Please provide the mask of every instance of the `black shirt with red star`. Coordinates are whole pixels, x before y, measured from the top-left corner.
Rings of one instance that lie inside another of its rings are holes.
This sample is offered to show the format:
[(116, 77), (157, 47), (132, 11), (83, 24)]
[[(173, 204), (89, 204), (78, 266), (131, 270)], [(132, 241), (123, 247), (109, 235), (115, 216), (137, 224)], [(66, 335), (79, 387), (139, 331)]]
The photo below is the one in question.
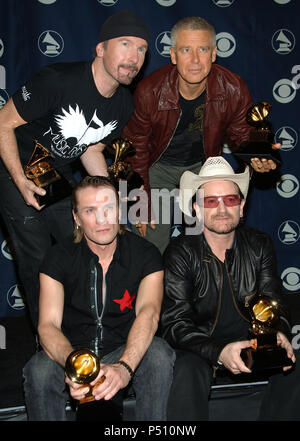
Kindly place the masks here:
[[(40, 268), (40, 272), (45, 274), (61, 283), (64, 288), (64, 308), (62, 324), (62, 331), (75, 348), (89, 348), (95, 351), (100, 357), (111, 352), (126, 343), (127, 337), (135, 318), (135, 305), (141, 280), (150, 274), (162, 270), (163, 266), (161, 254), (155, 246), (146, 240), (128, 231), (117, 236), (117, 246), (111, 263), (105, 275), (104, 285), (102, 268), (98, 261), (98, 257), (91, 251), (84, 238), (80, 243), (74, 244), (72, 237), (60, 244), (54, 245), (47, 254)], [(105, 286), (104, 305), (102, 299), (102, 286)], [(153, 290), (152, 295), (157, 295)], [(51, 291), (47, 294), (51, 297)]]

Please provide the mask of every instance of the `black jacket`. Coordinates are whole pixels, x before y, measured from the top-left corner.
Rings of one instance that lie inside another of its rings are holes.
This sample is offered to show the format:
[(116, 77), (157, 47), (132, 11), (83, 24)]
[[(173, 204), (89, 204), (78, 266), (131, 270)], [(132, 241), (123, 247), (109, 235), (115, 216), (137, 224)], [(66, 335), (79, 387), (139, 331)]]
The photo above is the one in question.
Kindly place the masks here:
[[(187, 350), (197, 353), (213, 364), (217, 362), (220, 353), (228, 342), (214, 339), (213, 333), (219, 318), (222, 284), (222, 264), (213, 254), (203, 234), (196, 236), (181, 236), (171, 242), (164, 255), (165, 265), (165, 295), (162, 313), (161, 325), (162, 335), (174, 348)], [(236, 230), (233, 247), (226, 252), (225, 267), (228, 272), (233, 300), (237, 313), (250, 323), (250, 316), (247, 306), (250, 299), (257, 293), (264, 294), (282, 302), (281, 293), (281, 280), (276, 273), (276, 258), (271, 240), (267, 234), (245, 227), (241, 227)], [(280, 330), (289, 336), (289, 326), (286, 309), (282, 306), (280, 325)]]

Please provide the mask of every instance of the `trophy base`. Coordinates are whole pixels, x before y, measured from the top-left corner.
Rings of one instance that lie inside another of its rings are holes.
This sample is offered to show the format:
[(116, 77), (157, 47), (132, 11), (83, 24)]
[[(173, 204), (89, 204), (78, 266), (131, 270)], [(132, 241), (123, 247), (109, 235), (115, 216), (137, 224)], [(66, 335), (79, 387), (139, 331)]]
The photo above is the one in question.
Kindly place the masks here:
[(46, 205), (50, 205), (70, 195), (72, 191), (72, 187), (66, 179), (62, 177), (59, 179), (41, 186), (42, 188), (46, 190), (46, 194), (43, 196), (35, 194), (35, 196), (40, 206)]
[(102, 400), (88, 402), (79, 405), (76, 415), (76, 421), (122, 421), (122, 403), (117, 403), (113, 400), (106, 400), (108, 401)]
[(144, 186), (144, 181), (138, 172), (130, 171), (130, 173), (126, 175), (120, 173), (117, 178), (112, 175), (113, 174), (110, 175), (112, 180), (116, 182), (125, 181), (127, 182), (127, 193), (129, 196), (130, 191), (134, 190), (135, 189), (140, 189), (143, 184)]
[(269, 160), (273, 160), (279, 167), (282, 163), (281, 157), (278, 150), (272, 148), (271, 144), (268, 142), (253, 142), (249, 141), (241, 145), (239, 149), (234, 153), (235, 156), (241, 159), (250, 166), (251, 159), (256, 158), (262, 159), (265, 158)]
[(241, 357), (246, 366), (252, 371), (257, 371), (275, 369), (281, 368), (285, 366), (292, 366), (293, 364), (290, 358), (287, 357), (286, 350), (280, 347), (268, 347), (264, 348), (256, 348), (258, 349), (248, 348), (241, 350)]
[(140, 175), (136, 172), (130, 172), (130, 173), (127, 178), (128, 191), (128, 195), (132, 190), (136, 189), (140, 189), (144, 184), (144, 181)]

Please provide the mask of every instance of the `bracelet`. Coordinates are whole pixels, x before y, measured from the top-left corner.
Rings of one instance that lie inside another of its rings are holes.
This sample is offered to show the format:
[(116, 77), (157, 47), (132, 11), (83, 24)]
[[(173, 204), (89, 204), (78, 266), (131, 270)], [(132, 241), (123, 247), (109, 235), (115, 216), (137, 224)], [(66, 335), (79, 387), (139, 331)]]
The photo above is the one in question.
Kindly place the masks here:
[(120, 360), (115, 364), (119, 364), (121, 365), (127, 370), (130, 375), (131, 378), (133, 378), (134, 374), (133, 370), (131, 368), (127, 363), (122, 360)]

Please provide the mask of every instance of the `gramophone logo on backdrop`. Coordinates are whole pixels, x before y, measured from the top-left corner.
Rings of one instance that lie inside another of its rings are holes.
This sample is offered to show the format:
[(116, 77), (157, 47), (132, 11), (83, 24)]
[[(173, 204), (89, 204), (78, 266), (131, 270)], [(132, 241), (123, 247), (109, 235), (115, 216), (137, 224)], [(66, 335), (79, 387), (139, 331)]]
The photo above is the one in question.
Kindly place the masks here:
[[(5, 89), (6, 87), (6, 70), (4, 66), (2, 65), (0, 65), (0, 89)], [(4, 51), (4, 44), (1, 38), (0, 41), (0, 59), (3, 55)]]
[(119, 0), (98, 0), (99, 3), (104, 6), (111, 6), (115, 5), (118, 1)]
[(158, 35), (156, 39), (155, 44), (157, 51), (160, 55), (164, 57), (168, 57), (170, 56), (171, 38), (171, 32), (169, 31), (163, 31)]
[(176, 0), (156, 0), (157, 3), (162, 6), (166, 7), (173, 6), (176, 2)]
[(291, 0), (273, 0), (275, 3), (284, 5), (285, 4), (289, 3)]
[(59, 55), (63, 52), (64, 46), (64, 41), (60, 34), (55, 31), (51, 30), (46, 30), (48, 31), (45, 31), (39, 36), (38, 43), (39, 50), (46, 56), (51, 57), (55, 57)]
[(275, 134), (275, 142), (277, 143), (281, 143), (281, 151), (289, 151), (293, 149), (294, 149), (298, 142), (298, 135), (296, 131), (292, 128), (288, 126), (285, 126), (278, 129)]
[(57, 1), (55, 0), (38, 0), (39, 2), (45, 4), (45, 5), (49, 5), (54, 3)]
[(290, 31), (287, 29), (279, 29), (279, 30), (275, 32), (272, 38), (272, 46), (275, 52), (282, 55), (288, 54), (294, 49), (296, 40), (294, 34)]
[(290, 102), (295, 98), (296, 94), (296, 87), (294, 83), (291, 80), (287, 79), (282, 79), (278, 81), (277, 81), (273, 87), (273, 95), (276, 101), (280, 103), (285, 104)]
[(1, 250), (2, 254), (5, 258), (9, 260), (13, 260), (13, 256), (12, 255), (8, 244), (6, 240), (3, 240), (2, 244), (1, 245)]
[(12, 286), (11, 286), (9, 290), (7, 292), (7, 301), (10, 307), (15, 310), (20, 311), (18, 310), (24, 309), (25, 306), (21, 295), (19, 290), (19, 286), (16, 284)]
[(2, 39), (0, 37), (0, 57), (2, 57), (4, 52), (4, 44)]
[(236, 41), (234, 37), (229, 33), (225, 32), (222, 32), (216, 35), (217, 49), (217, 55), (223, 58), (225, 58), (231, 56), (234, 52), (236, 48)]
[(281, 277), (284, 288), (285, 288), (290, 291), (298, 291), (300, 288), (300, 271), (298, 268), (294, 267), (288, 267), (282, 272)]
[(234, 2), (236, 0), (212, 0), (215, 5), (221, 7), (226, 7), (231, 6)]
[(299, 225), (295, 222), (291, 220), (287, 220), (281, 224), (278, 230), (278, 236), (280, 241), (285, 244), (288, 245), (296, 243), (299, 239), (300, 235), (300, 229)]
[(276, 188), (279, 195), (285, 198), (290, 198), (296, 195), (299, 190), (299, 182), (297, 178), (295, 176), (290, 174), (286, 174), (281, 176), (280, 182), (277, 183)]
[(6, 87), (6, 71), (4, 66), (2, 65), (0, 65), (0, 89), (5, 89)]
[(9, 98), (9, 96), (7, 92), (6, 91), (6, 90), (0, 88), (0, 109), (5, 105)]

